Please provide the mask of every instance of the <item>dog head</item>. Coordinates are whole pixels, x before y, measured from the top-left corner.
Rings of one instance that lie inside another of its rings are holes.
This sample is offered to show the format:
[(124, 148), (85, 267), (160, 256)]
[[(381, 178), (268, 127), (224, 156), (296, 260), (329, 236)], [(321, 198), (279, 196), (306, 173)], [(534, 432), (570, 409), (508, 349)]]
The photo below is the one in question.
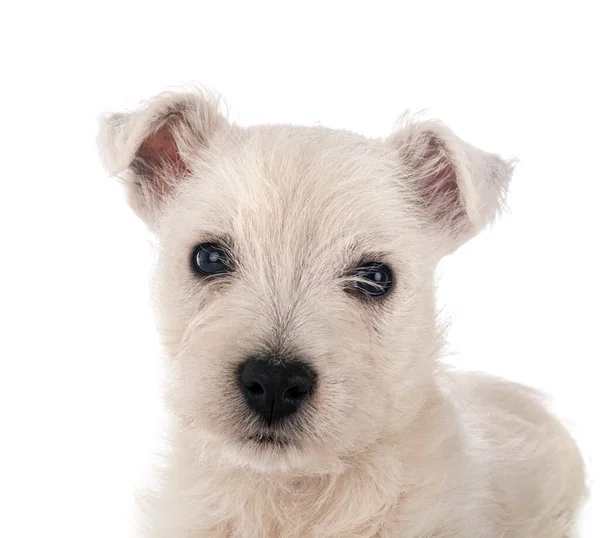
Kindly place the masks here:
[(230, 461), (267, 470), (330, 466), (407, 423), (424, 403), (441, 343), (435, 319), (433, 276), (436, 263), (490, 223), (499, 211), (512, 167), (496, 156), (471, 147), (440, 123), (405, 121), (389, 139), (373, 140), (348, 132), (316, 127), (274, 126), (239, 127), (228, 122), (213, 99), (199, 92), (164, 94), (135, 112), (105, 117), (98, 140), (107, 170), (123, 179), (130, 204), (156, 235), (158, 254), (154, 289), (158, 326), (168, 358), (169, 376), (168, 402), (192, 444), (204, 447), (215, 444)]

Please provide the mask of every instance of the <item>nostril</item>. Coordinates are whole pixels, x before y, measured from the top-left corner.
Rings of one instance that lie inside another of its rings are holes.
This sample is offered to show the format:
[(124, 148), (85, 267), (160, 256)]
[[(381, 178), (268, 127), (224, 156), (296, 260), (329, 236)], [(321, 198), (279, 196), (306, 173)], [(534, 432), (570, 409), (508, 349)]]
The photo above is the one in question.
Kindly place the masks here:
[(299, 386), (294, 386), (285, 391), (284, 396), (284, 400), (291, 402), (298, 402), (306, 397), (310, 389)]
[(261, 395), (264, 393), (264, 389), (262, 385), (260, 383), (256, 382), (247, 382), (249, 383), (244, 383), (244, 385), (249, 394), (256, 395)]

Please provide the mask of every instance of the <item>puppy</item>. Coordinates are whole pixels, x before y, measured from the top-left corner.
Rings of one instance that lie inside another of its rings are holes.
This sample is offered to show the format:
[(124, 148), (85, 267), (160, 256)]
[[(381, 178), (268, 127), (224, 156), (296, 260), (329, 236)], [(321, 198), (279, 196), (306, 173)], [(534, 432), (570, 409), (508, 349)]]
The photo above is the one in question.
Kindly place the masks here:
[(586, 493), (582, 459), (572, 439), (532, 389), (484, 375), (450, 372), (438, 362), (444, 342), (434, 303), (434, 271), (437, 263), (494, 220), (501, 208), (512, 171), (510, 163), (465, 143), (441, 123), (406, 121), (387, 139), (369, 139), (353, 133), (318, 127), (267, 125), (245, 128), (227, 122), (214, 98), (197, 90), (162, 94), (136, 111), (104, 117), (98, 141), (107, 171), (122, 178), (130, 205), (156, 235), (158, 253), (154, 291), (158, 327), (167, 358), (166, 404), (172, 415), (169, 455), (157, 490), (144, 498), (143, 538), (470, 538), (564, 538), (573, 535), (576, 515)]

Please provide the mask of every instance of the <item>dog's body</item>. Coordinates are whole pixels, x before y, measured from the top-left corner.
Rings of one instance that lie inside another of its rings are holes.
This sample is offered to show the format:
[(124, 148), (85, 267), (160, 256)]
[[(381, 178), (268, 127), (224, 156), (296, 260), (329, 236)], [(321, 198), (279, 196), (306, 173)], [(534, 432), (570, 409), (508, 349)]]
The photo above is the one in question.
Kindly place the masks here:
[(198, 93), (164, 95), (135, 113), (108, 117), (99, 137), (109, 171), (122, 173), (131, 204), (158, 237), (155, 295), (159, 328), (168, 357), (167, 402), (172, 414), (171, 451), (159, 490), (146, 498), (144, 538), (325, 538), (410, 537), (563, 538), (571, 535), (586, 488), (580, 454), (568, 434), (530, 389), (486, 376), (450, 373), (437, 362), (444, 342), (435, 314), (433, 276), (437, 262), (491, 222), (499, 210), (512, 168), (498, 157), (473, 148), (440, 124), (408, 122), (387, 140), (369, 140), (349, 132), (286, 126), (237, 127), (228, 123), (211, 100)]

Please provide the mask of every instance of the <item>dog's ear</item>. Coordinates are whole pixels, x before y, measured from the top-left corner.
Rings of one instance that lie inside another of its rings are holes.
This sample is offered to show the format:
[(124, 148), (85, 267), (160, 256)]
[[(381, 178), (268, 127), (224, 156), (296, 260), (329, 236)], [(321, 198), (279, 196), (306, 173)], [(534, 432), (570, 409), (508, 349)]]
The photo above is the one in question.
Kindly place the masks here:
[(202, 158), (202, 152), (210, 143), (215, 134), (227, 124), (225, 118), (219, 113), (216, 99), (200, 92), (184, 93), (163, 93), (134, 112), (111, 114), (101, 118), (98, 139), (99, 150), (105, 167), (111, 175), (119, 175), (125, 185), (129, 203), (140, 217), (152, 228), (161, 212), (162, 208), (177, 187), (190, 173), (195, 162)]
[(512, 174), (513, 164), (502, 159), (497, 155), (482, 151), (463, 141), (444, 125), (434, 121), (417, 122), (408, 120), (390, 139), (396, 153), (401, 159), (402, 171), (410, 191), (441, 247), (441, 256), (449, 254), (492, 222), (502, 208), (507, 188)]

